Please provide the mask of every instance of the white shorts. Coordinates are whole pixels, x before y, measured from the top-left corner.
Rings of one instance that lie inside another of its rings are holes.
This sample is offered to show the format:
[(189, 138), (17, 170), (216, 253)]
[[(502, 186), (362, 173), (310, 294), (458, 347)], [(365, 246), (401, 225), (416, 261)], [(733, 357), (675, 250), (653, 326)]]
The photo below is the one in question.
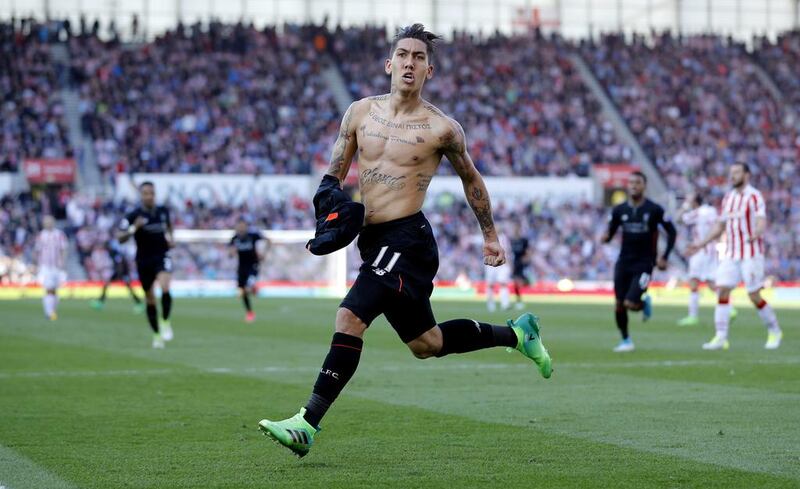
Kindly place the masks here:
[(485, 279), (487, 286), (495, 283), (506, 284), (510, 282), (511, 278), (511, 268), (507, 263), (498, 267), (485, 266)]
[(690, 257), (689, 262), (688, 277), (691, 279), (697, 279), (701, 281), (710, 281), (715, 279), (718, 266), (718, 261), (713, 254), (704, 252), (698, 252)]
[(716, 278), (716, 285), (728, 288), (735, 288), (742, 280), (748, 293), (755, 292), (763, 288), (764, 282), (764, 257), (749, 258), (751, 259), (738, 260), (724, 259), (720, 261), (717, 271)]
[(47, 290), (52, 290), (57, 289), (66, 278), (66, 274), (64, 271), (54, 267), (40, 267), (38, 274), (38, 281), (43, 288)]

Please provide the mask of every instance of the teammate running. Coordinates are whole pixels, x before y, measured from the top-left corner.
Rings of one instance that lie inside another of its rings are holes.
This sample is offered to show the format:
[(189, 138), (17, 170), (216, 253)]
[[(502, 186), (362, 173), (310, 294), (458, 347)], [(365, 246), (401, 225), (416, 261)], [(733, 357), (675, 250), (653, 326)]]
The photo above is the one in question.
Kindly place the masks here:
[(253, 312), (249, 295), (257, 295), (255, 286), (259, 271), (259, 264), (264, 257), (258, 248), (259, 242), (263, 240), (261, 233), (249, 231), (247, 221), (241, 217), (236, 224), (236, 232), (229, 244), (231, 251), (236, 251), (238, 256), (237, 279), (238, 290), (246, 310), (245, 321), (249, 323), (255, 321), (255, 313)]
[[(121, 230), (116, 234), (121, 244), (133, 236), (137, 245), (136, 260), (138, 276), (145, 294), (147, 318), (153, 333), (152, 347), (158, 349), (164, 348), (164, 342), (173, 339), (173, 333), (169, 320), (172, 303), (170, 291), (171, 271), (171, 261), (168, 250), (174, 246), (169, 210), (165, 206), (156, 206), (154, 185), (150, 182), (144, 182), (139, 186), (141, 201), (141, 205), (128, 214), (120, 224)], [(159, 322), (153, 285), (157, 280), (161, 290), (162, 320)]]
[(130, 270), (127, 258), (119, 242), (116, 238), (112, 238), (107, 241), (105, 248), (111, 263), (111, 269), (104, 282), (100, 298), (91, 301), (90, 306), (98, 311), (104, 307), (108, 288), (113, 281), (120, 280), (124, 282), (134, 303), (134, 312), (140, 314), (144, 309), (141, 300), (136, 294), (132, 287), (130, 275)]
[(505, 263), (505, 251), (498, 242), (488, 192), (468, 153), (465, 135), (460, 125), (420, 96), (425, 81), (433, 76), (431, 57), (437, 36), (425, 30), (420, 23), (399, 30), (392, 43), (390, 58), (385, 61), (385, 73), (391, 76), (391, 93), (355, 101), (344, 116), (323, 184), (344, 182), (354, 156), (358, 150), (359, 187), (366, 213), (358, 244), (363, 261), (358, 277), (338, 309), (332, 342), (308, 402), (294, 417), (277, 422), (263, 419), (258, 427), (271, 438), (301, 457), (307, 454), (319, 429), (320, 421), (355, 372), (361, 355), (364, 333), (375, 318), (383, 314), (414, 355), (421, 359), (496, 347), (515, 347), (525, 356), (535, 362), (542, 377), (551, 376), (551, 358), (540, 340), (538, 319), (529, 312), (501, 327), (468, 319), (458, 319), (437, 323), (431, 308), (430, 297), (439, 262), (438, 251), (430, 223), (420, 211), (429, 185), (444, 155), (462, 180), (466, 198), (475, 214), (483, 235), (484, 264), (497, 267)]
[[(644, 196), (647, 182), (646, 177), (643, 173), (636, 171), (631, 174), (628, 183), (629, 200), (613, 208), (608, 229), (601, 239), (605, 243), (610, 242), (619, 227), (623, 227), (622, 244), (614, 275), (614, 287), (616, 299), (615, 312), (616, 323), (622, 337), (621, 341), (612, 351), (617, 352), (629, 352), (636, 349), (628, 331), (628, 311), (643, 311), (643, 320), (648, 320), (652, 314), (651, 298), (645, 294), (650, 281), (654, 264), (661, 270), (666, 270), (668, 258), (676, 241), (676, 229), (670, 220), (666, 219), (664, 209)], [(657, 256), (657, 249), (659, 226), (663, 227), (667, 235), (667, 245), (662, 256)]]
[(521, 294), (521, 288), (529, 283), (525, 272), (529, 264), (529, 240), (522, 235), (520, 223), (516, 223), (514, 229), (511, 241), (510, 240), (513, 260), (513, 267), (512, 274), (513, 286), (516, 297), (516, 307), (519, 311), (524, 307)]
[(43, 299), (44, 316), (54, 322), (57, 318), (57, 308), (59, 300), (57, 294), (57, 289), (66, 276), (65, 268), (68, 243), (65, 234), (60, 230), (55, 228), (55, 221), (53, 216), (45, 215), (42, 222), (43, 228), (36, 240), (35, 247), (38, 266), (38, 279), (45, 292)]
[(768, 332), (768, 336), (764, 347), (771, 350), (779, 348), (783, 334), (774, 311), (761, 296), (761, 290), (764, 286), (764, 242), (763, 237), (766, 230), (766, 211), (764, 198), (759, 191), (749, 184), (750, 178), (749, 166), (744, 163), (737, 163), (731, 166), (729, 176), (732, 188), (724, 197), (720, 210), (720, 219), (710, 233), (687, 249), (687, 253), (691, 255), (696, 253), (725, 234), (726, 249), (719, 263), (716, 276), (718, 302), (715, 311), (715, 336), (701, 347), (706, 350), (725, 350), (729, 348), (728, 333), (731, 309), (729, 302), (731, 290), (743, 281), (749, 296)]

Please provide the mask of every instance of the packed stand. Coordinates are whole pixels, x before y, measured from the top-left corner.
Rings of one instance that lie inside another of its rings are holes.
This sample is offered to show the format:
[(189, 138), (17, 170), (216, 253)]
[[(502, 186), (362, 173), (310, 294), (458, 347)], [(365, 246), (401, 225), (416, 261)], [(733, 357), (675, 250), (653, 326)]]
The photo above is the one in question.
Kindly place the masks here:
[(25, 158), (60, 158), (72, 156), (63, 119), (64, 110), (59, 97), (59, 79), (56, 67), (50, 55), (50, 29), (49, 24), (40, 24), (30, 19), (14, 20), (0, 23), (0, 105), (0, 171), (17, 171)]
[(766, 236), (768, 270), (791, 278), (785, 270), (798, 270), (796, 259), (798, 247), (795, 237), (800, 231), (800, 216), (796, 203), (800, 194), (800, 173), (796, 167), (800, 156), (800, 131), (783, 117), (783, 111), (756, 74), (756, 69), (744, 46), (726, 38), (711, 35), (680, 38), (663, 34), (650, 37), (634, 36), (630, 41), (619, 35), (604, 35), (597, 43), (587, 42), (582, 47), (582, 53), (618, 108), (645, 151), (665, 177), (669, 189), (680, 194), (696, 187), (709, 194), (711, 201), (718, 202), (728, 187), (726, 178), (729, 166), (736, 162), (747, 162), (753, 173), (752, 184), (763, 192), (767, 201), (769, 232)]
[(308, 173), (314, 164), (327, 160), (340, 115), (321, 75), (325, 58), (320, 56), (326, 37), (315, 27), (286, 25), (280, 34), (271, 26), (259, 31), (251, 25), (212, 23), (206, 25), (179, 26), (149, 43), (129, 45), (102, 41), (96, 36), (75, 37), (70, 42), (74, 77), (80, 86), (83, 130), (93, 138), (100, 165), (107, 178), (119, 172), (227, 173), (267, 174)]
[[(602, 116), (599, 102), (593, 97), (568, 57), (571, 46), (559, 37), (546, 37), (538, 33), (510, 36), (497, 34), (487, 39), (458, 33), (452, 41), (440, 41), (433, 56), (434, 76), (425, 84), (424, 97), (463, 125), (468, 138), (469, 151), (479, 170), (485, 175), (508, 175), (587, 176), (594, 162), (616, 163), (630, 161), (631, 151), (617, 140), (611, 123)], [(389, 92), (390, 82), (384, 71), (384, 60), (389, 57), (390, 43), (383, 28), (350, 28), (336, 30), (330, 47), (352, 94), (355, 99)], [(445, 172), (450, 165), (442, 165)]]
[(759, 38), (755, 40), (754, 57), (767, 71), (776, 84), (790, 106), (796, 121), (800, 118), (800, 76), (797, 75), (800, 71), (800, 30), (794, 30), (778, 36), (774, 43), (767, 38)]

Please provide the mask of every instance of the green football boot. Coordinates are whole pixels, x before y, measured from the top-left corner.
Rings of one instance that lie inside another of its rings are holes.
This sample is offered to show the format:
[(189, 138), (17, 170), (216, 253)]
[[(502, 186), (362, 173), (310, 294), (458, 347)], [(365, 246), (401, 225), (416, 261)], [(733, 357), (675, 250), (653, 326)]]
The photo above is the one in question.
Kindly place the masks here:
[(694, 316), (687, 316), (678, 321), (677, 324), (678, 326), (683, 327), (697, 326), (699, 324), (699, 320), (698, 317)]
[(104, 302), (98, 299), (93, 299), (95, 300), (90, 301), (90, 307), (95, 310), (102, 310), (104, 306)]
[(516, 348), (521, 353), (535, 362), (541, 374), (545, 379), (550, 378), (552, 371), (552, 363), (550, 355), (541, 340), (540, 333), (540, 329), (537, 317), (530, 313), (524, 313), (514, 321), (510, 320), (507, 321), (508, 326), (512, 328), (517, 335), (518, 341)]
[(301, 408), (300, 412), (290, 418), (280, 421), (271, 421), (267, 419), (261, 420), (258, 424), (259, 430), (270, 439), (292, 451), (299, 458), (304, 457), (309, 451), (313, 443), (314, 437), (321, 429), (315, 428), (304, 419), (306, 408)]

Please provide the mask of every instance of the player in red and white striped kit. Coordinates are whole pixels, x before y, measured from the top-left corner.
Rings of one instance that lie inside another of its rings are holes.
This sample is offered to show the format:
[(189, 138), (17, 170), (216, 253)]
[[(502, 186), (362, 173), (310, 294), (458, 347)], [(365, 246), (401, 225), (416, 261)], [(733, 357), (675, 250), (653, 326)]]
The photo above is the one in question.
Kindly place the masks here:
[(718, 303), (715, 310), (716, 333), (713, 339), (703, 345), (703, 349), (710, 350), (729, 349), (728, 334), (730, 318), (730, 291), (743, 281), (750, 298), (768, 331), (768, 337), (765, 349), (776, 349), (781, 345), (782, 333), (775, 312), (762, 297), (760, 292), (763, 287), (764, 277), (764, 255), (765, 249), (763, 239), (766, 228), (766, 215), (765, 202), (761, 193), (749, 184), (750, 172), (748, 165), (744, 163), (737, 163), (730, 167), (730, 181), (733, 187), (726, 195), (720, 208), (720, 219), (711, 233), (703, 239), (689, 247), (689, 254), (695, 253), (724, 234), (726, 247), (717, 269), (716, 282), (718, 289)]
[[(693, 326), (699, 323), (698, 315), (699, 309), (699, 286), (704, 281), (708, 287), (713, 290), (716, 271), (718, 265), (716, 243), (716, 239), (690, 257), (688, 273), (689, 285), (691, 290), (688, 308), (688, 316), (678, 321), (678, 326)], [(690, 193), (687, 197), (677, 216), (677, 221), (681, 223), (692, 227), (692, 238), (695, 243), (708, 236), (719, 220), (718, 212), (714, 207), (703, 201), (703, 197), (697, 193)]]
[(56, 310), (58, 305), (57, 288), (66, 276), (65, 270), (66, 256), (68, 247), (67, 238), (61, 230), (55, 228), (55, 222), (52, 216), (46, 215), (43, 219), (43, 229), (37, 237), (35, 245), (38, 267), (38, 278), (39, 282), (46, 292), (43, 298), (43, 305), (45, 316), (51, 320), (57, 320)]

